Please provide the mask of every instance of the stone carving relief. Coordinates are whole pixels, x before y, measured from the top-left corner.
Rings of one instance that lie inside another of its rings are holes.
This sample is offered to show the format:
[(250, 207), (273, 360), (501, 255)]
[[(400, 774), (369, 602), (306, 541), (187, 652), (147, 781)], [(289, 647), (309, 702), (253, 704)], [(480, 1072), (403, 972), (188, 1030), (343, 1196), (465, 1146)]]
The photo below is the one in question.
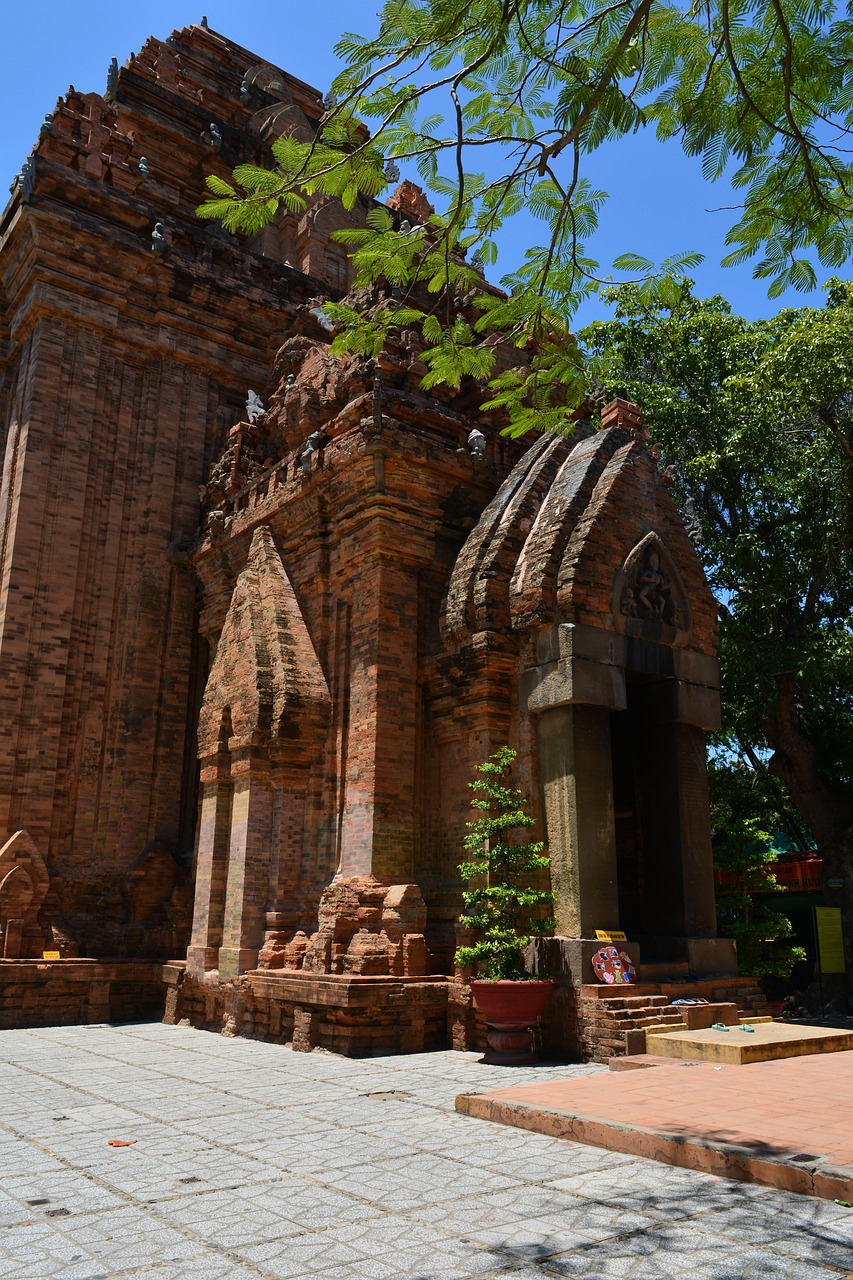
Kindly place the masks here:
[(669, 640), (672, 634), (689, 632), (691, 624), (689, 604), (684, 586), (670, 555), (656, 533), (650, 531), (629, 554), (616, 577), (614, 588), (613, 614), (617, 626), (631, 634), (644, 635), (651, 639)]
[(677, 607), (672, 595), (672, 582), (661, 569), (659, 552), (650, 546), (643, 560), (638, 564), (633, 581), (622, 588), (621, 612), (630, 617), (674, 623)]

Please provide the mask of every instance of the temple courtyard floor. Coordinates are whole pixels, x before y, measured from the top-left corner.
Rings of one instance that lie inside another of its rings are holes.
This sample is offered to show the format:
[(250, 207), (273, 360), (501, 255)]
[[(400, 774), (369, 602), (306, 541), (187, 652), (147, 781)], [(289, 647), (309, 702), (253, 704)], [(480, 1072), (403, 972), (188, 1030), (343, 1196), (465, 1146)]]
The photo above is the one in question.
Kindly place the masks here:
[[(456, 1096), (577, 1076), (588, 1093), (608, 1081), (690, 1074), (674, 1067), (614, 1075), (597, 1066), (510, 1069), (481, 1066), (476, 1054), (440, 1053), (355, 1061), (176, 1027), (148, 1024), (0, 1032), (0, 1276), (5, 1280), (249, 1280), (316, 1276), (321, 1280), (434, 1280), (557, 1277), (705, 1280), (824, 1280), (853, 1275), (853, 1210), (828, 1199), (780, 1191), (462, 1115), (454, 1110)], [(815, 1095), (812, 1100), (816, 1121), (842, 1123), (836, 1102)], [(734, 1068), (748, 1079), (755, 1066)]]

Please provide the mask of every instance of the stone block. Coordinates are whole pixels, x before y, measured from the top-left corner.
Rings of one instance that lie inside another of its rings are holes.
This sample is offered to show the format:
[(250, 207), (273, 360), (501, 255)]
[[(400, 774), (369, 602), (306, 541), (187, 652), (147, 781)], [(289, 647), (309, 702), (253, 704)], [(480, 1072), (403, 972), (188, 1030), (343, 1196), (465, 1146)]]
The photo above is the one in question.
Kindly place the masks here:
[(722, 975), (738, 975), (736, 944), (733, 939), (723, 938), (687, 938), (687, 961), (691, 973), (703, 976), (714, 977)]
[(320, 1014), (316, 1011), (297, 1006), (293, 1010), (293, 1034), (292, 1047), (294, 1052), (309, 1052), (315, 1048), (318, 1042)]
[(752, 1032), (745, 1032), (736, 1025), (729, 1031), (702, 1030), (684, 1031), (659, 1030), (646, 1032), (647, 1053), (676, 1058), (690, 1058), (713, 1063), (742, 1065), (810, 1054), (827, 1053), (853, 1049), (853, 1032), (834, 1029), (771, 1022), (754, 1024)]
[(715, 1023), (721, 1023), (727, 1025), (737, 1025), (739, 1021), (737, 1004), (732, 1003), (709, 1003), (704, 1005), (688, 1006), (678, 1006), (679, 1012), (688, 1030), (695, 1030), (709, 1028)]
[[(591, 958), (606, 943), (593, 939), (568, 938), (559, 936), (532, 939), (526, 953), (526, 964), (529, 971), (539, 977), (565, 982), (572, 986), (593, 985), (609, 995), (624, 996), (635, 991), (634, 984), (613, 985), (596, 982)], [(627, 953), (636, 969), (640, 970), (641, 950), (638, 942), (629, 941), (613, 944)]]
[(519, 699), (523, 709), (532, 713), (542, 712), (550, 708), (575, 703), (606, 707), (617, 711), (626, 707), (625, 676), (621, 669), (605, 663), (578, 658), (570, 658), (528, 669), (520, 674)]
[(625, 1032), (625, 1047), (624, 1051), (626, 1055), (631, 1055), (644, 1054), (646, 1046), (646, 1034), (644, 1030), (636, 1028)]

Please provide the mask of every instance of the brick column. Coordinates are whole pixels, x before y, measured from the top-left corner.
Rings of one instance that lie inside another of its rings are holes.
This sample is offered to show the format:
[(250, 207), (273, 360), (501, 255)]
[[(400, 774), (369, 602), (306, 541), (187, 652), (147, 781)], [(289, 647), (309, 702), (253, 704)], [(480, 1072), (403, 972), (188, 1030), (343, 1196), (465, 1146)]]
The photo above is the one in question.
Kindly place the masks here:
[(258, 952), (262, 944), (269, 893), (269, 864), (272, 827), (273, 793), (270, 780), (268, 760), (250, 748), (235, 751), (232, 764), (233, 794), (222, 944), (219, 951), (219, 973), (224, 980), (234, 978), (239, 974), (255, 967)]
[(303, 857), (305, 852), (306, 806), (310, 776), (310, 770), (280, 767), (273, 767), (273, 804), (269, 870), (269, 911), (275, 913), (275, 928), (280, 929), (295, 928), (297, 923)]
[(413, 875), (413, 857), (417, 683), (417, 613), (418, 589), (416, 569), (378, 559), (361, 567), (353, 583), (349, 729), (339, 877), (373, 876), (385, 882), (410, 881)]
[(187, 972), (201, 973), (218, 967), (223, 928), (233, 789), (231, 780), (230, 753), (221, 750), (217, 755), (202, 763), (201, 774), (202, 799), (198, 838), (194, 911), (191, 942), (187, 952)]

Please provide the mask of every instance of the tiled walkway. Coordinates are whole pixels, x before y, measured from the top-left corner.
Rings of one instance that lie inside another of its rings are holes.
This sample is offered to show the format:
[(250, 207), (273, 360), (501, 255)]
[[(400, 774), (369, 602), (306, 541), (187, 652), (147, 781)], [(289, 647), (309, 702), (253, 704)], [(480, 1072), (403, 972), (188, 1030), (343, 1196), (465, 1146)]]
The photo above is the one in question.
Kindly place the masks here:
[[(0, 1276), (5, 1280), (249, 1280), (316, 1276), (320, 1280), (447, 1280), (570, 1277), (650, 1280), (833, 1280), (853, 1272), (853, 1211), (825, 1201), (764, 1189), (456, 1115), (452, 1109), (456, 1093), (575, 1074), (602, 1079), (601, 1067), (504, 1070), (480, 1066), (475, 1055), (444, 1053), (353, 1062), (323, 1053), (300, 1055), (278, 1046), (221, 1037), (181, 1027), (139, 1026), (0, 1032)], [(137, 1139), (129, 1148), (110, 1148), (110, 1139)]]

